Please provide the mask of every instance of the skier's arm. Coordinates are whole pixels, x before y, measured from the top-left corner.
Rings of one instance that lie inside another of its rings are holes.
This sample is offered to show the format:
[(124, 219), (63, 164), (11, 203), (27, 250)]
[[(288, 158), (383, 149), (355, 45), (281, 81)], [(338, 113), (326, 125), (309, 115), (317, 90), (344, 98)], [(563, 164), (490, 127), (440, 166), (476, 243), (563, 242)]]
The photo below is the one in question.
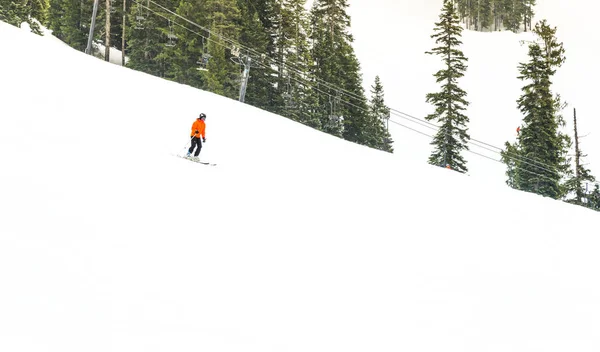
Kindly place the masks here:
[(191, 133), (193, 137), (200, 137), (198, 136), (199, 132), (199, 127), (197, 122), (194, 122), (192, 126)]

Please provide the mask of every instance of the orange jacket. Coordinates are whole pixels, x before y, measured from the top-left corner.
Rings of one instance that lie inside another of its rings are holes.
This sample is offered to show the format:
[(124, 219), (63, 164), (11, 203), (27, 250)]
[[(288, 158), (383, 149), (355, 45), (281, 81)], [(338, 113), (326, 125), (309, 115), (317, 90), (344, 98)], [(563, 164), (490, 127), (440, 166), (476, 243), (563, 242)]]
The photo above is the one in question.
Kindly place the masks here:
[[(199, 119), (197, 119), (193, 124), (191, 130), (191, 136), (193, 136), (199, 138), (202, 136), (202, 138), (205, 138), (205, 128), (206, 126), (204, 121)], [(198, 134), (195, 133), (195, 131), (198, 131)]]

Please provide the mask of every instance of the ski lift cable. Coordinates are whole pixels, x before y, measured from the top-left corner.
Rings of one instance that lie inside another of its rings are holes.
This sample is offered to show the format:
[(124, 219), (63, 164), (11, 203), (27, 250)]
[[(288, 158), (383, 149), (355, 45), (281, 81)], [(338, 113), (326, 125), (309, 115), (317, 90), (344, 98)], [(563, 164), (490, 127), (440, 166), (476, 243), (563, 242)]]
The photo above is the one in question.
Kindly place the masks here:
[[(227, 46), (222, 43), (221, 43), (187, 27), (183, 25), (182, 25), (175, 21), (172, 21), (172, 25), (173, 24), (198, 36), (210, 42), (212, 42), (218, 45), (224, 46), (225, 48), (232, 49), (232, 48)], [(170, 20), (170, 18), (155, 11), (147, 7), (143, 4), (136, 0), (132, 1), (145, 8), (150, 12), (157, 16), (167, 20)]]
[[(545, 175), (539, 174), (523, 168), (521, 167), (516, 166), (515, 169), (519, 169), (525, 172), (539, 177), (544, 178), (550, 181), (555, 182), (556, 180)], [(466, 151), (479, 156), (480, 156), (499, 163), (504, 164), (501, 160), (498, 160), (482, 154), (468, 150)]]
[[(225, 48), (230, 49), (233, 54), (237, 53), (237, 56), (239, 56), (239, 48), (242, 47), (240, 44), (222, 35), (216, 33), (194, 22), (189, 20), (182, 16), (158, 4), (151, 0), (147, 0), (148, 3), (153, 3), (158, 7), (177, 17), (182, 19), (187, 22), (199, 28), (208, 33), (208, 35), (204, 35), (193, 30), (180, 24), (175, 21), (172, 22), (182, 28), (200, 37), (204, 40), (208, 41), (221, 46)], [(156, 15), (165, 19), (170, 20), (169, 18), (151, 9), (137, 0), (132, 0), (136, 3), (144, 7), (149, 11)], [(211, 38), (211, 37), (215, 37), (219, 38), (223, 40), (223, 42), (220, 42)], [(227, 42), (230, 46), (226, 45)]]
[[(528, 165), (533, 166), (548, 172), (553, 173), (550, 169), (543, 166), (533, 164), (525, 160), (526, 158), (519, 156), (517, 156), (512, 153), (507, 153), (507, 157), (510, 159), (521, 162)], [(480, 142), (476, 140), (469, 140), (467, 143), (472, 145), (495, 153), (501, 155), (500, 151), (493, 150), (486, 147), (487, 143)], [(300, 81), (295, 78), (291, 78), (294, 80), (301, 84), (302, 84), (318, 91), (330, 97), (335, 97), (331, 94), (323, 91), (315, 87)], [(392, 119), (390, 119), (391, 122), (398, 125), (419, 133), (433, 138), (433, 136), (427, 134), (399, 123)], [(364, 111), (368, 113), (368, 110), (340, 98), (340, 102), (354, 107)], [(477, 143), (483, 144), (485, 146), (478, 145)], [(473, 152), (475, 154), (479, 154), (474, 152)]]
[[(415, 120), (437, 127), (438, 126), (427, 121), (396, 110), (391, 108), (390, 109), (390, 110), (409, 117)], [(490, 144), (479, 140), (474, 138), (470, 138), (470, 141), (474, 142), (479, 143), (488, 147), (496, 149), (498, 151), (504, 151), (504, 149)], [(533, 159), (529, 157), (521, 156), (519, 158), (540, 164), (540, 166), (549, 166), (538, 160)]]
[[(550, 173), (554, 173), (547, 164), (542, 163), (538, 161), (533, 161), (540, 165), (538, 165), (528, 162), (529, 158), (517, 155), (513, 153), (506, 152), (505, 154), (510, 160), (517, 161)], [(501, 152), (503, 150), (487, 143), (479, 141), (475, 139), (468, 139), (467, 144), (484, 149), (502, 156)], [(295, 78), (290, 78), (301, 84), (318, 91), (321, 93), (330, 97), (330, 98), (335, 96), (322, 90), (314, 86), (301, 81)], [(389, 120), (395, 124), (403, 127), (423, 135), (433, 138), (432, 136), (400, 123), (392, 119)], [(368, 113), (368, 110), (342, 99), (338, 100), (343, 103), (364, 111)], [(416, 121), (409, 120), (408, 118), (401, 116), (397, 116), (406, 119), (414, 123)], [(431, 128), (433, 127), (421, 124), (421, 126)], [(474, 154), (484, 156), (478, 153), (470, 151)], [(501, 161), (491, 158), (490, 159), (503, 163)], [(498, 149), (499, 150), (494, 150), (487, 147)]]
[[(201, 29), (207, 32), (211, 35), (217, 36), (225, 41), (230, 43), (235, 46), (237, 46), (259, 57), (263, 57), (262, 53), (259, 52), (251, 48), (240, 44), (236, 41), (228, 38), (220, 34), (214, 32), (209, 29), (198, 24), (178, 14), (159, 4), (152, 0), (147, 0), (147, 1), (181, 19), (191, 24), (196, 27)], [(342, 91), (346, 93), (346, 95), (354, 96), (355, 99), (362, 99), (351, 92), (339, 87), (336, 87), (330, 83), (320, 79), (315, 78), (323, 84), (333, 89)], [(297, 73), (302, 73), (301, 71), (282, 61), (264, 56), (269, 60), (277, 64), (283, 65), (284, 68), (287, 67), (291, 69)]]
[[(248, 50), (248, 49), (238, 43), (237, 42), (222, 35), (214, 32), (209, 29), (198, 24), (178, 14), (159, 4), (152, 0), (146, 0), (149, 2), (173, 15), (206, 32), (209, 33), (209, 36), (216, 36), (224, 41), (229, 43), (234, 46), (238, 46)], [(230, 46), (229, 49), (233, 49)], [(137, 0), (132, 0), (135, 1)]]
[[(390, 108), (394, 115), (415, 123), (422, 122), (430, 126), (419, 123), (422, 126), (432, 129), (436, 129), (437, 125), (394, 109)], [(364, 108), (326, 92), (296, 78), (290, 78), (307, 87), (314, 89), (327, 96), (336, 98), (340, 102), (354, 107), (363, 111), (368, 112), (368, 110)], [(522, 156), (511, 156), (513, 153), (507, 153), (509, 159), (515, 160), (544, 170), (553, 173), (552, 171), (540, 165), (549, 166), (538, 161)], [(500, 154), (503, 149), (481, 141), (472, 138), (467, 142), (476, 147), (482, 148), (495, 153)], [(207, 40), (232, 50), (233, 48), (214, 40), (173, 21), (174, 24), (182, 28)], [(433, 138), (433, 136), (402, 124), (390, 118), (390, 122), (420, 134)], [(196, 24), (180, 16), (157, 4), (157, 6), (162, 8), (169, 12), (210, 33), (212, 32), (203, 27)], [(145, 5), (136, 0), (132, 0), (136, 3), (144, 7), (149, 11), (158, 16), (168, 20), (170, 19), (152, 10)], [(326, 82), (325, 86), (332, 88), (339, 92), (348, 91)], [(466, 150), (474, 154), (502, 163), (503, 162), (469, 150)], [(254, 62), (268, 69), (271, 69), (271, 67), (259, 61)], [(474, 143), (478, 143), (500, 150), (494, 151)], [(239, 46), (243, 49), (244, 47), (231, 40), (226, 40)], [(541, 165), (532, 164), (524, 160), (530, 160)], [(215, 35), (223, 39), (228, 39), (219, 35)], [(147, 0), (155, 4), (153, 0)], [(524, 170), (530, 173), (534, 173), (528, 170)], [(546, 176), (535, 174), (541, 177)], [(303, 72), (296, 71), (298, 74)], [(416, 122), (409, 119), (411, 119), (418, 121)], [(287, 65), (288, 69), (291, 66)], [(344, 94), (348, 96), (350, 94)]]
[[(544, 164), (540, 165), (536, 165), (528, 162), (528, 158), (516, 155), (512, 153), (507, 153), (507, 158), (524, 163), (538, 168), (551, 173), (553, 172), (550, 169), (546, 168)], [(470, 139), (467, 143), (473, 146), (484, 149), (497, 154), (501, 155), (500, 151), (495, 150), (488, 148), (489, 144), (474, 139)], [(309, 87), (318, 91), (330, 97), (333, 97), (333, 95), (329, 93), (323, 91), (315, 87), (300, 81), (295, 78), (291, 78), (299, 83)], [(433, 136), (427, 134), (399, 123), (392, 119), (389, 120), (395, 124), (406, 128), (419, 133), (433, 138)], [(368, 112), (368, 110), (342, 99), (340, 99), (340, 103), (341, 102), (354, 107), (362, 110)], [(429, 126), (421, 125), (425, 127), (432, 128)], [(402, 118), (406, 118), (402, 116), (398, 116)], [(415, 122), (410, 120), (408, 121)]]
[[(172, 21), (172, 23), (198, 36), (202, 38), (229, 49), (234, 51), (234, 48), (223, 43), (210, 38), (203, 35), (183, 25), (182, 25), (175, 21)], [(152, 9), (148, 8), (143, 4), (136, 0), (132, 0), (136, 3), (151, 12), (155, 15), (164, 19), (171, 20), (163, 14), (158, 13)], [(264, 68), (271, 69), (271, 67), (259, 61), (257, 61), (253, 64), (257, 64), (263, 66)], [(334, 97), (331, 94), (315, 88), (317, 90), (321, 93), (331, 97)], [(303, 82), (302, 82), (295, 78), (290, 78), (296, 81), (305, 86), (310, 86)], [(351, 104), (359, 108), (357, 105)], [(180, 18), (182, 16), (176, 15)], [(342, 102), (347, 103), (346, 100)], [(148, 0), (151, 2), (153, 0)]]

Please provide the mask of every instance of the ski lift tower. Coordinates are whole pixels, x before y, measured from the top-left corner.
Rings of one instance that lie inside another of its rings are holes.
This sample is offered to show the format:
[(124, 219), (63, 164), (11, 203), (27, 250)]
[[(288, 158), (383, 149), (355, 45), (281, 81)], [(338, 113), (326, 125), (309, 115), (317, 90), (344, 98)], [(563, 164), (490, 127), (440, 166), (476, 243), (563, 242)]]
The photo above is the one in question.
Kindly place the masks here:
[(246, 55), (244, 58), (240, 58), (240, 61), (244, 67), (243, 75), (242, 76), (241, 80), (241, 84), (239, 96), (239, 100), (240, 102), (244, 102), (245, 100), (245, 96), (249, 77), (249, 73), (251, 65), (251, 60), (250, 56)]
[(96, 17), (98, 6), (99, 0), (94, 0), (93, 10), (90, 29), (89, 31), (88, 40), (87, 46), (85, 52), (87, 54), (92, 54), (92, 43)]
[(238, 64), (243, 65), (244, 69), (241, 77), (241, 81), (239, 95), (239, 101), (243, 103), (245, 99), (246, 92), (252, 60), (250, 56), (246, 54), (247, 55), (240, 55), (240, 49), (235, 45), (231, 50), (232, 57), (231, 60)]

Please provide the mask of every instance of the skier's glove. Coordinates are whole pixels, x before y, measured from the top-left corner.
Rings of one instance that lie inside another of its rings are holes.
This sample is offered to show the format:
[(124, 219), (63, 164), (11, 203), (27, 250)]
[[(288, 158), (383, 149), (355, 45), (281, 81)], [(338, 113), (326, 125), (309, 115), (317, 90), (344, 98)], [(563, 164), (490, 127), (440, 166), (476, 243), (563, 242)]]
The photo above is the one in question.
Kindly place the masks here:
[(197, 135), (199, 132), (197, 129), (194, 134)]
[(204, 144), (206, 142), (206, 138), (203, 138), (202, 141)]

